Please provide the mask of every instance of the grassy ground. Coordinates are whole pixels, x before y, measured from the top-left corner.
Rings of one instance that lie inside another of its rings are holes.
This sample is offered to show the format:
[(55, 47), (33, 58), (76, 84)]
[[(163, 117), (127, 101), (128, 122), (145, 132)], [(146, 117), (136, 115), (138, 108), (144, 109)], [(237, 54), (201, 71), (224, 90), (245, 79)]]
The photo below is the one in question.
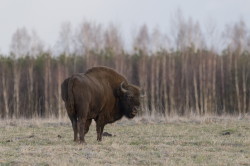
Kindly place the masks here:
[(7, 120), (0, 122), (0, 165), (108, 165), (205, 165), (250, 165), (250, 119), (245, 119), (241, 120), (233, 119), (179, 120), (168, 120), (150, 121), (143, 119), (138, 119), (131, 121), (123, 120), (111, 125), (105, 126), (105, 131), (113, 134), (113, 137), (103, 137), (103, 141), (100, 143), (96, 141), (95, 123), (92, 124), (89, 132), (86, 136), (87, 145), (80, 145), (73, 142), (73, 132), (70, 124), (68, 120), (61, 121), (55, 120), (39, 120), (21, 121)]

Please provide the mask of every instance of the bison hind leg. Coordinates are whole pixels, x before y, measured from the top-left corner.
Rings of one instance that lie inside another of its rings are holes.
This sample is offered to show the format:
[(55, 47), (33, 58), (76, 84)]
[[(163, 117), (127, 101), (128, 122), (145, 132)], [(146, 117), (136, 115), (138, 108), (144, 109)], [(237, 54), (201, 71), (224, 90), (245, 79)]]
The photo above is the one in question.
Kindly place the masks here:
[(78, 142), (78, 129), (77, 120), (77, 116), (74, 114), (69, 114), (69, 117), (71, 121), (74, 134), (74, 141), (77, 142)]

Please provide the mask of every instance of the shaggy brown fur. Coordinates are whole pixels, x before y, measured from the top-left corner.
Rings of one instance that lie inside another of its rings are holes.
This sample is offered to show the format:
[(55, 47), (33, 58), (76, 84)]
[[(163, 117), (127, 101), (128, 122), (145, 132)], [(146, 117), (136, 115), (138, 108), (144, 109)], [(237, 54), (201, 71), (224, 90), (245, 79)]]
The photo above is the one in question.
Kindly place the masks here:
[(134, 85), (128, 83), (125, 77), (124, 77), (112, 69), (105, 67), (94, 67), (83, 73), (79, 73), (72, 76), (64, 80), (61, 86), (62, 95), (62, 99), (64, 100), (68, 115), (72, 123), (74, 134), (74, 141), (78, 141), (78, 132), (79, 136), (80, 143), (85, 143), (84, 136), (88, 131), (93, 118), (96, 122), (97, 140), (100, 141), (102, 140), (102, 135), (104, 127), (107, 123), (112, 123), (122, 118), (124, 115), (128, 118), (133, 118), (136, 114), (140, 106), (140, 91), (138, 87)]

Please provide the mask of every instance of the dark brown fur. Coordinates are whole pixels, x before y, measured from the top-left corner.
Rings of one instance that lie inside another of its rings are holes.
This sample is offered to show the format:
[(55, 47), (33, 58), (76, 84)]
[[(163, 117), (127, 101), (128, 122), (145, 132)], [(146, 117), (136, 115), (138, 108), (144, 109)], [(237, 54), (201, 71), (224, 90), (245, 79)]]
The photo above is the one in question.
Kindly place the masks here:
[(109, 123), (112, 123), (122, 118), (124, 115), (128, 118), (133, 118), (137, 112), (140, 105), (140, 93), (139, 88), (131, 84), (129, 84), (125, 77), (119, 74), (111, 68), (103, 67), (94, 67), (83, 73), (75, 74), (69, 78), (65, 79), (61, 86), (62, 95), (62, 99), (64, 100), (68, 115), (71, 121), (74, 132), (74, 141), (78, 141), (78, 132), (81, 144), (85, 142), (84, 136), (88, 131), (93, 118), (96, 122), (97, 140), (101, 142), (104, 126)]

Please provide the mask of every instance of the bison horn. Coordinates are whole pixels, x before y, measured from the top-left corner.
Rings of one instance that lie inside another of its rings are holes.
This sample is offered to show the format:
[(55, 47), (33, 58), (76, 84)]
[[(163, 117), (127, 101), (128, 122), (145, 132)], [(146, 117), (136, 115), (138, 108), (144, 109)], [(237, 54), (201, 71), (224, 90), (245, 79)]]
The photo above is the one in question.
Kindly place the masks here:
[(120, 86), (122, 92), (125, 93), (126, 93), (127, 91), (129, 91), (124, 88), (123, 87), (124, 81), (123, 81)]

